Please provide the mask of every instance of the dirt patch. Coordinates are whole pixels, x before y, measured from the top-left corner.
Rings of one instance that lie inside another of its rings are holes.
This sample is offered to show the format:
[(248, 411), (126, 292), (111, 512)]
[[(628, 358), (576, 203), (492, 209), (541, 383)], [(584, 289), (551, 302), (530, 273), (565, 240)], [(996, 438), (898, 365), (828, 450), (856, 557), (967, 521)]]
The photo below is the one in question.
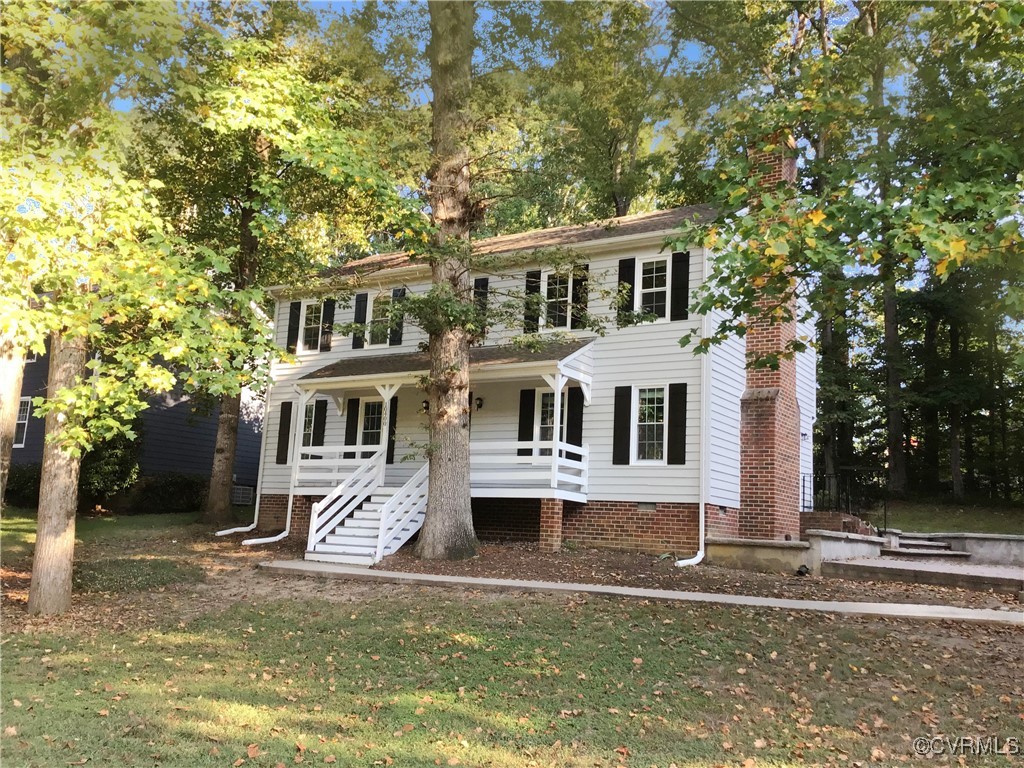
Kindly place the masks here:
[(748, 572), (703, 564), (684, 568), (676, 568), (670, 558), (664, 560), (644, 554), (588, 549), (550, 553), (541, 552), (535, 543), (482, 544), (478, 555), (472, 559), (450, 562), (418, 560), (407, 547), (373, 567), (380, 570), (487, 578), (537, 580), (564, 583), (581, 583), (791, 599), (945, 605), (969, 608), (1020, 609), (1020, 604), (1013, 595), (926, 585), (852, 581), (834, 578)]

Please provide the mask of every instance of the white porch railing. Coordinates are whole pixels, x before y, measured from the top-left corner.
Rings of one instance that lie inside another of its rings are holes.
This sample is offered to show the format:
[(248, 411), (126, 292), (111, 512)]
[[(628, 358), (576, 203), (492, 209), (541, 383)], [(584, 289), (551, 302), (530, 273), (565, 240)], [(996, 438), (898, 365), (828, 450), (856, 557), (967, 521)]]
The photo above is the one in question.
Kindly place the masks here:
[(383, 558), (385, 548), (393, 542), (395, 550), (411, 537), (416, 529), (402, 531), (419, 516), (425, 512), (427, 502), (429, 467), (429, 463), (425, 463), (381, 508), (381, 515), (374, 562), (378, 562)]
[[(350, 514), (383, 482), (385, 466), (385, 451), (378, 447), (377, 452), (368, 459), (364, 459), (352, 470), (338, 481), (337, 486), (320, 501), (312, 505), (307, 550), (311, 550), (331, 532)], [(321, 459), (300, 459), (300, 470), (304, 461), (320, 463)], [(339, 469), (351, 465), (334, 462)], [(351, 446), (345, 446), (344, 451), (349, 453), (353, 450)], [(316, 455), (320, 455), (324, 452), (319, 446), (316, 450)], [(318, 476), (315, 480), (320, 483), (323, 479)], [(312, 473), (319, 475), (325, 473)]]
[(470, 450), (471, 483), (474, 487), (519, 488), (555, 488), (579, 494), (586, 494), (589, 480), (589, 446), (577, 446), (559, 441), (471, 441)]
[[(294, 485), (295, 489), (312, 493), (314, 489), (334, 489), (361, 466), (382, 450), (380, 445), (348, 445), (344, 446), (327, 446), (305, 447), (299, 449)], [(383, 483), (383, 463), (380, 470)]]

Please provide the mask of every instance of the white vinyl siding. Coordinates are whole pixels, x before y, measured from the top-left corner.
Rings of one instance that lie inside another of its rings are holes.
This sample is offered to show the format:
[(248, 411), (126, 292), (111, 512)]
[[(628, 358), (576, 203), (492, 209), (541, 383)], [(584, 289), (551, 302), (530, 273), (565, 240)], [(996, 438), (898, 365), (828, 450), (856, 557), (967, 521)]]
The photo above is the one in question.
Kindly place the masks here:
[[(720, 345), (714, 346), (710, 352), (708, 363), (711, 367), (712, 390), (713, 394), (709, 406), (709, 428), (706, 437), (708, 441), (708, 502), (723, 507), (738, 508), (740, 504), (740, 404), (746, 383), (745, 359), (746, 347), (744, 338), (733, 336)], [(708, 317), (710, 333), (723, 316), (719, 311)]]
[[(620, 329), (615, 328), (615, 312), (609, 304), (617, 284), (619, 259), (637, 258), (636, 287), (641, 288), (643, 260), (656, 257), (666, 263), (665, 285), (666, 301), (671, 299), (671, 255), (659, 252), (662, 238), (651, 244), (607, 247), (588, 255), (585, 243), (579, 248), (581, 260), (589, 262), (590, 314), (605, 320), (608, 333), (602, 338), (587, 330), (574, 333), (579, 338), (594, 338), (592, 402), (583, 409), (583, 442), (590, 446), (590, 500), (696, 503), (699, 495), (702, 359), (677, 344), (684, 332), (701, 329), (700, 317), (674, 322), (650, 322)], [(686, 464), (666, 466), (662, 463), (612, 465), (614, 391), (616, 386), (661, 385), (667, 381), (687, 384), (686, 425)], [(401, 345), (352, 350), (351, 338), (336, 332), (332, 349), (317, 355), (299, 356), (294, 364), (275, 363), (272, 373), (275, 383), (270, 395), (267, 450), (263, 460), (264, 482), (263, 493), (287, 493), (291, 467), (273, 463), (281, 401), (296, 398), (291, 389), (293, 381), (339, 360), (416, 351), (427, 338), (421, 329), (406, 322)], [(473, 395), (484, 399), (484, 408), (472, 413), (471, 440), (517, 440), (519, 393), (522, 388), (547, 389), (537, 378), (496, 383), (470, 382)], [(387, 466), (387, 485), (403, 483), (422, 464), (422, 456), (404, 463), (401, 458), (420, 449), (426, 441), (425, 414), (419, 412), (423, 393), (411, 384), (399, 389), (395, 464)], [(380, 398), (373, 389), (341, 389), (330, 393), (324, 444), (335, 447), (344, 443), (345, 415), (338, 412), (338, 400), (344, 405), (349, 398)], [(489, 278), (491, 302), (507, 292), (522, 292), (527, 267), (521, 267), (515, 275)], [(428, 290), (427, 278), (410, 279), (407, 274), (389, 284), (383, 272), (371, 291), (382, 294), (405, 284), (412, 295)], [(523, 333), (521, 322), (510, 327), (493, 326), (484, 342), (488, 345), (502, 344)], [(276, 309), (275, 340), (285, 347), (289, 300), (281, 300)], [(690, 262), (690, 285), (693, 290), (701, 283), (703, 252), (694, 248)], [(335, 328), (355, 321), (353, 303), (338, 302), (335, 315)]]

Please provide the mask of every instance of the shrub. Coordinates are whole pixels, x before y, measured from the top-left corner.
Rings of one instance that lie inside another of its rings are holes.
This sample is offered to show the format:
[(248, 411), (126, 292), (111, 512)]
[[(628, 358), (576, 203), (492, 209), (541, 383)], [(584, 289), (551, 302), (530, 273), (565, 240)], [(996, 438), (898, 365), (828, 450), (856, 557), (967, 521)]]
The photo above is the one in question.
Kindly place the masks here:
[(37, 507), (41, 474), (41, 464), (22, 464), (10, 466), (7, 484), (4, 495), (5, 505), (32, 508)]
[(137, 514), (193, 512), (200, 510), (205, 502), (208, 483), (208, 478), (201, 476), (172, 473), (161, 473), (145, 477), (138, 483), (131, 499), (131, 512)]
[(131, 487), (139, 478), (139, 461), (141, 454), (141, 442), (140, 425), (136, 424), (134, 428), (137, 436), (133, 438), (123, 435), (112, 438), (98, 445), (83, 457), (79, 483), (80, 507), (91, 507), (97, 504), (104, 504), (113, 496)]

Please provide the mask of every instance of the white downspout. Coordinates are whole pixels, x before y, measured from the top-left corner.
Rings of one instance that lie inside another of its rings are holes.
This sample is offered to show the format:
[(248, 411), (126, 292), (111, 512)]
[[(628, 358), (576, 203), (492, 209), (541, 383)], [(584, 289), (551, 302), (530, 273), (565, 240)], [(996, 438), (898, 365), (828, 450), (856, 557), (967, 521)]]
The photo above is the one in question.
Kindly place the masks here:
[[(674, 564), (677, 568), (700, 564), (705, 556), (705, 529), (706, 507), (705, 499), (707, 484), (708, 460), (711, 389), (710, 383), (711, 363), (710, 357), (713, 352), (709, 351), (701, 356), (701, 398), (699, 444), (699, 460), (700, 464), (698, 476), (699, 499), (698, 512), (699, 521), (698, 550), (694, 556), (676, 561)], [(702, 316), (701, 328), (702, 338), (707, 338), (708, 314)], [(702, 272), (706, 275), (707, 255), (705, 250), (705, 254)]]
[(262, 484), (264, 476), (263, 464), (265, 460), (265, 452), (269, 421), (270, 403), (270, 391), (268, 390), (264, 404), (260, 452), (260, 461), (258, 469), (256, 492), (256, 501), (254, 519), (250, 525), (217, 531), (215, 536), (223, 536), (252, 531), (258, 526), (259, 518), (260, 501), (262, 494)]
[[(289, 488), (289, 499), (284, 530), (280, 533), (272, 536), (244, 540), (240, 543), (244, 546), (249, 546), (273, 543), (283, 540), (289, 535), (294, 501), (294, 491), (298, 468), (299, 458), (302, 447), (301, 441), (304, 418), (305, 406), (312, 397), (312, 393), (304, 393), (300, 396), (296, 420), (296, 431), (292, 438), (293, 463)], [(293, 389), (300, 391), (296, 385)]]

